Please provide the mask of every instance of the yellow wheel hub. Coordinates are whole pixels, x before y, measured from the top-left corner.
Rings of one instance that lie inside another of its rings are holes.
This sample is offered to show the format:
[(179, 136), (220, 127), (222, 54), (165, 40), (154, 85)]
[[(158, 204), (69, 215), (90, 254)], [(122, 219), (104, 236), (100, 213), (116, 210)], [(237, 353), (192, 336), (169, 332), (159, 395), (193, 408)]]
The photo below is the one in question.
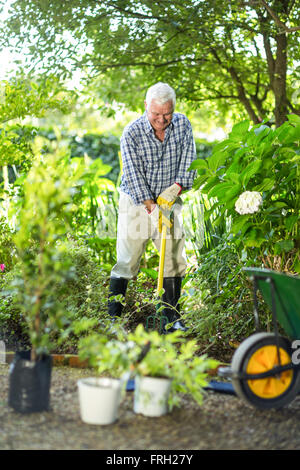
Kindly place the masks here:
[[(253, 393), (259, 397), (270, 399), (278, 397), (288, 389), (292, 381), (293, 375), (293, 370), (289, 370), (283, 372), (279, 375), (269, 377), (261, 379), (249, 380), (247, 383)], [(246, 371), (249, 374), (256, 374), (266, 372), (278, 365), (277, 347), (274, 345), (267, 345), (258, 349), (251, 357), (248, 363)], [(279, 347), (281, 366), (291, 362), (291, 359), (288, 353), (283, 349)]]

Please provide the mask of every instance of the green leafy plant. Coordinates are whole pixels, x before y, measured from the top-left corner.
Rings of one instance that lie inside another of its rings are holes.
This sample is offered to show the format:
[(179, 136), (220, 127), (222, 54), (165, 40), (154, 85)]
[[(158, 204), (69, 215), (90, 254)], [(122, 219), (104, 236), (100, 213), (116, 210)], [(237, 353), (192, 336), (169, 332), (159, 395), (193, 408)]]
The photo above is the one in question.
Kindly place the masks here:
[(91, 159), (96, 160), (100, 158), (104, 164), (108, 166), (105, 174), (107, 178), (114, 182), (116, 184), (118, 180), (120, 169), (118, 154), (120, 146), (119, 138), (111, 134), (103, 135), (87, 133), (81, 137), (77, 136), (72, 136), (70, 140), (71, 158), (80, 157), (87, 154)]
[(9, 79), (1, 82), (0, 123), (1, 127), (0, 138), (0, 166), (16, 164), (28, 158), (28, 152), (32, 158), (32, 155), (30, 151), (29, 142), (36, 132), (36, 128), (10, 124), (16, 119), (22, 119), (28, 116), (42, 117), (50, 110), (59, 110), (64, 113), (68, 112), (75, 96), (74, 92), (65, 89), (57, 77), (53, 76), (45, 77), (41, 76), (34, 79), (21, 74)]
[[(110, 339), (105, 335), (93, 334), (81, 339), (79, 345), (79, 357), (83, 360), (88, 360), (89, 365), (93, 367), (97, 374), (108, 374), (114, 377), (120, 377), (131, 370), (134, 374), (155, 377), (163, 377), (172, 379), (171, 392), (169, 402), (170, 407), (180, 404), (181, 394), (191, 394), (200, 405), (203, 399), (202, 390), (207, 384), (207, 371), (217, 366), (218, 362), (205, 356), (196, 356), (197, 346), (194, 340), (186, 341), (179, 332), (166, 335), (160, 335), (155, 331), (147, 332), (140, 323), (133, 332), (126, 335), (120, 330), (116, 338)], [(138, 359), (145, 346), (150, 343), (150, 349), (139, 363)]]
[(20, 263), (15, 263), (12, 268), (8, 271), (5, 269), (1, 277), (1, 270), (0, 273), (0, 325), (1, 339), (4, 340), (8, 347), (19, 345), (18, 348), (28, 348), (30, 344), (29, 341), (28, 326), (21, 310), (17, 302), (17, 297), (14, 285), (17, 279), (21, 277)]
[(30, 341), (32, 348), (31, 354), (33, 361), (42, 353), (49, 352), (54, 346), (51, 342), (51, 332), (63, 328), (65, 317), (64, 306), (58, 300), (64, 291), (66, 280), (74, 277), (74, 270), (66, 255), (67, 247), (64, 241), (68, 233), (72, 211), (72, 194), (76, 189), (77, 179), (71, 177), (66, 158), (58, 152), (46, 155), (41, 158), (36, 158), (24, 184), (24, 203), (19, 215), (17, 230), (13, 238), (17, 251), (21, 273), (12, 282), (12, 288), (17, 300), (18, 305), (27, 323)]
[(73, 99), (75, 98), (75, 93), (65, 88), (64, 87), (57, 76), (53, 75), (46, 77), (42, 75), (33, 77), (27, 76), (21, 72), (8, 80), (2, 80), (1, 85), (2, 97), (0, 105), (0, 122), (3, 123), (18, 118), (23, 118), (29, 115), (39, 116), (40, 117), (45, 116), (50, 109), (60, 110), (63, 112), (68, 112)]
[[(62, 331), (50, 333), (50, 339), (53, 344), (53, 351), (59, 353), (76, 354), (78, 350), (78, 341), (82, 336), (95, 330), (105, 332), (107, 324), (107, 300), (109, 279), (101, 264), (95, 258), (93, 251), (88, 247), (85, 240), (68, 234), (68, 239), (64, 241), (65, 249), (60, 255), (60, 263), (70, 265), (72, 275), (67, 277), (64, 281), (62, 290), (60, 283), (56, 286), (56, 301), (64, 312), (64, 327)], [(28, 329), (15, 289), (10, 288), (13, 281), (21, 277), (21, 262), (14, 264), (9, 271), (5, 270), (2, 277), (0, 271), (0, 285), (2, 289), (0, 293), (0, 330), (9, 344), (29, 344)]]
[(119, 336), (116, 338), (111, 338), (107, 335), (103, 335), (95, 333), (81, 339), (79, 343), (79, 356), (81, 360), (87, 360), (89, 365), (93, 368), (97, 375), (108, 374), (112, 377), (121, 378), (124, 373), (129, 372), (132, 365), (137, 359), (139, 352), (137, 345), (132, 341), (126, 340), (120, 329)]
[[(32, 163), (34, 153), (32, 149), (32, 141), (38, 131), (35, 127), (21, 125), (20, 121), (31, 116), (43, 118), (50, 109), (66, 113), (70, 110), (71, 103), (74, 103), (75, 93), (65, 88), (57, 77), (52, 74), (48, 77), (40, 76), (25, 76), (23, 72), (19, 72), (9, 79), (0, 81), (1, 94), (0, 105), (0, 197), (2, 201), (2, 213), (13, 226), (15, 217), (15, 208), (18, 200), (21, 204), (22, 194), (22, 186), (25, 175), (19, 175), (20, 171), (27, 173)], [(17, 177), (17, 182), (14, 186), (12, 183)], [(12, 208), (12, 200), (14, 203)]]
[(4, 218), (0, 218), (0, 264), (4, 264), (6, 271), (10, 270), (16, 260), (16, 249), (12, 238), (13, 234)]
[(146, 331), (141, 323), (133, 333), (129, 333), (128, 340), (137, 344), (140, 348), (148, 342), (150, 342), (150, 349), (142, 361), (136, 365), (136, 373), (141, 376), (160, 377), (167, 377), (172, 379), (171, 392), (169, 400), (170, 407), (179, 405), (181, 397), (179, 393), (191, 394), (197, 403), (201, 404), (203, 397), (202, 390), (207, 384), (207, 370), (214, 368), (219, 364), (216, 360), (207, 358), (204, 354), (201, 356), (197, 355), (198, 348), (196, 340), (186, 340), (179, 331), (165, 335), (161, 335), (156, 331)]
[(73, 224), (78, 234), (84, 234), (94, 241), (90, 245), (97, 250), (102, 242), (102, 238), (106, 240), (115, 237), (116, 227), (116, 210), (111, 195), (115, 190), (115, 186), (113, 182), (104, 177), (110, 169), (109, 165), (104, 164), (100, 158), (92, 160), (86, 154), (84, 158), (75, 157), (71, 161), (71, 167), (74, 174), (81, 173), (82, 184), (72, 199), (78, 208), (73, 219)]
[[(238, 250), (234, 244), (228, 244), (224, 241), (206, 254), (198, 268), (190, 277), (184, 288), (184, 292), (180, 300), (182, 309), (193, 334), (201, 345), (215, 357), (221, 358), (224, 362), (226, 354), (230, 359), (234, 346), (255, 331), (255, 326), (253, 310), (253, 300), (252, 283), (242, 268), (249, 262), (241, 260)], [(260, 302), (259, 315), (261, 327), (267, 331), (270, 330), (272, 318), (270, 310), (264, 302)]]
[[(244, 121), (235, 125), (227, 139), (215, 146), (212, 155), (206, 159), (198, 159), (191, 165), (191, 169), (197, 169), (199, 175), (194, 184), (195, 189), (199, 189), (210, 198), (215, 198), (215, 202), (205, 215), (206, 219), (210, 217), (213, 211), (217, 208), (219, 212), (218, 220), (214, 223), (222, 223), (226, 218), (230, 224), (230, 239), (245, 257), (260, 260), (265, 266), (275, 269), (300, 272), (300, 227), (299, 216), (300, 206), (299, 175), (299, 162), (300, 118), (295, 115), (289, 115), (287, 121), (275, 130), (263, 124), (256, 125), (250, 128), (250, 121)], [(236, 206), (237, 201), (241, 194), (247, 191), (260, 193), (262, 200), (262, 205), (256, 212), (238, 213)]]

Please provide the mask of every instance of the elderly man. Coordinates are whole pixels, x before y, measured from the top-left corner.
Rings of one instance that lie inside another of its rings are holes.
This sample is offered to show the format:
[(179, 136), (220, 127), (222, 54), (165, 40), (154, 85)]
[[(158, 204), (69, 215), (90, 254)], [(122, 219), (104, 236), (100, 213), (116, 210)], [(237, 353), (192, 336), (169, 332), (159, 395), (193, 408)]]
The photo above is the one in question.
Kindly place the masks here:
[[(165, 203), (170, 209), (176, 200), (173, 224), (166, 242), (166, 250), (163, 287), (165, 291), (162, 298), (163, 302), (175, 308), (166, 307), (163, 312), (173, 326), (166, 331), (171, 332), (179, 329), (185, 331), (185, 327), (179, 318), (178, 303), (181, 292), (181, 282), (187, 266), (184, 245), (185, 241), (180, 216), (180, 209), (182, 202), (179, 196), (183, 191), (191, 189), (196, 172), (188, 172), (189, 167), (196, 156), (194, 139), (190, 122), (183, 114), (174, 113), (176, 98), (174, 90), (167, 84), (159, 82), (148, 89), (145, 101), (145, 113), (139, 118), (125, 128), (121, 140), (121, 150), (123, 169), (120, 187), (117, 245), (117, 261), (111, 272), (109, 291), (110, 297), (121, 294), (125, 296), (128, 281), (137, 275), (141, 258), (145, 250), (148, 240), (152, 238), (157, 248), (160, 248), (160, 234), (157, 229), (159, 209), (157, 204)], [(121, 316), (122, 304), (111, 299), (108, 303), (108, 311), (111, 317)]]

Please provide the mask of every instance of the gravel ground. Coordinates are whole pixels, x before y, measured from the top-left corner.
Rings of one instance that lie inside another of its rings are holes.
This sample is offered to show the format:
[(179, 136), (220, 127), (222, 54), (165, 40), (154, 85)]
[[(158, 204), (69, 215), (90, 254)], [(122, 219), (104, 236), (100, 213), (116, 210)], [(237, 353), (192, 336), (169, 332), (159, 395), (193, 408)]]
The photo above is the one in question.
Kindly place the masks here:
[(0, 364), (0, 450), (135, 450), (278, 450), (300, 450), (300, 395), (290, 405), (279, 411), (263, 411), (255, 409), (245, 404), (235, 396), (206, 391), (202, 407), (198, 406), (192, 399), (184, 397), (182, 407), (175, 409), (169, 414), (159, 418), (149, 418), (133, 413), (133, 392), (127, 392), (120, 409), (118, 422), (108, 426), (94, 426), (85, 424), (80, 420), (77, 387), (76, 382), (78, 378), (91, 375), (90, 370), (65, 367), (54, 367), (52, 374), (51, 399), (51, 412), (22, 415), (15, 412), (7, 406), (9, 366)]

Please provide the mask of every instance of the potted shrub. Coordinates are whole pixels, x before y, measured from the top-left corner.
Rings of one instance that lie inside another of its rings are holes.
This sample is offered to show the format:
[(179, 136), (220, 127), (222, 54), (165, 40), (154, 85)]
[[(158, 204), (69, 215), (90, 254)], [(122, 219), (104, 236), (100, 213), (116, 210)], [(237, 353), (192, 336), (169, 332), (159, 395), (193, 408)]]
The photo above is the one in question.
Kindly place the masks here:
[(18, 252), (19, 274), (14, 280), (11, 286), (11, 292), (27, 324), (31, 350), (17, 352), (10, 370), (9, 387), (9, 405), (17, 411), (25, 413), (48, 410), (49, 406), (51, 375), (51, 359), (50, 352), (54, 345), (52, 340), (54, 331), (58, 331), (64, 327), (64, 311), (57, 299), (57, 295), (64, 292), (65, 281), (73, 276), (73, 270), (67, 257), (62, 255), (66, 253), (66, 248), (63, 241), (67, 235), (69, 228), (68, 222), (72, 206), (71, 202), (72, 192), (78, 176), (71, 176), (67, 159), (56, 153), (43, 156), (40, 161), (35, 160), (24, 183), (24, 200), (19, 215), (17, 231), (14, 240)]
[(122, 392), (125, 388), (132, 369), (136, 363), (142, 359), (148, 350), (147, 344), (140, 348), (132, 340), (127, 342), (121, 330), (113, 340), (105, 335), (93, 334), (82, 339), (79, 343), (79, 356), (81, 360), (87, 360), (89, 364), (96, 372), (96, 376), (85, 378), (78, 380), (79, 399), (81, 419), (88, 424), (106, 425), (115, 422), (118, 417), (118, 411), (121, 400)]
[(135, 369), (136, 375), (134, 397), (134, 412), (142, 414), (146, 416), (160, 416), (167, 413), (174, 406), (180, 405), (180, 393), (186, 393), (191, 394), (194, 399), (200, 404), (202, 403), (202, 388), (207, 385), (207, 375), (206, 371), (217, 366), (218, 362), (203, 356), (197, 356), (197, 345), (195, 340), (186, 341), (180, 331), (165, 335), (159, 335), (157, 331), (147, 332), (142, 325), (138, 325), (134, 333), (128, 335), (128, 339), (134, 342), (138, 347), (148, 342), (151, 344), (149, 351), (143, 360), (137, 364)]
[[(96, 377), (78, 380), (80, 407), (82, 420), (91, 424), (110, 424), (116, 420), (122, 392), (125, 388), (130, 374), (135, 374), (134, 411), (147, 416), (160, 416), (168, 412), (175, 405), (180, 405), (180, 393), (190, 393), (198, 403), (202, 404), (202, 388), (207, 385), (206, 378), (206, 371), (217, 366), (218, 362), (203, 356), (196, 356), (197, 346), (194, 340), (186, 341), (180, 331), (165, 335), (159, 335), (157, 331), (147, 332), (142, 325), (138, 325), (135, 331), (126, 335), (120, 330), (116, 338), (111, 339), (105, 335), (94, 334), (81, 339), (79, 343), (79, 356), (81, 360), (88, 360), (89, 364), (97, 372)], [(109, 405), (103, 401), (107, 396), (110, 401)], [(108, 407), (110, 411), (110, 416), (108, 420)]]

